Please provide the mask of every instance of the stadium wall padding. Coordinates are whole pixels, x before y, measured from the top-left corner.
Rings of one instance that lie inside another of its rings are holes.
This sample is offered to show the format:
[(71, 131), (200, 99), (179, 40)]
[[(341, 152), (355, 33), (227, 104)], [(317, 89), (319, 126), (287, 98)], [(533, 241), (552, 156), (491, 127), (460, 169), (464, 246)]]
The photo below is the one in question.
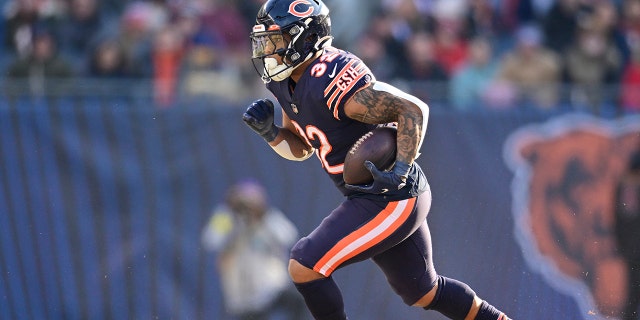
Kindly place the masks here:
[[(241, 178), (253, 177), (266, 184), (272, 204), (281, 208), (305, 235), (342, 200), (314, 157), (302, 163), (283, 160), (241, 122), (242, 108), (218, 108), (188, 105), (161, 110), (124, 101), (105, 101), (89, 99), (16, 99), (0, 101), (0, 319), (224, 319), (221, 294), (215, 268), (215, 256), (202, 248), (199, 237), (214, 205), (220, 202), (227, 186)], [(528, 266), (514, 234), (510, 184), (514, 174), (506, 167), (502, 154), (506, 137), (520, 126), (545, 120), (549, 115), (512, 113), (465, 114), (433, 111), (419, 161), (429, 177), (434, 198), (429, 220), (432, 232), (436, 267), (441, 274), (468, 282), (478, 294), (508, 313), (513, 319), (582, 319), (581, 311), (572, 297), (555, 289)], [(343, 291), (350, 319), (445, 319), (438, 314), (404, 305), (386, 283), (383, 275), (370, 260), (335, 272), (335, 277)]]

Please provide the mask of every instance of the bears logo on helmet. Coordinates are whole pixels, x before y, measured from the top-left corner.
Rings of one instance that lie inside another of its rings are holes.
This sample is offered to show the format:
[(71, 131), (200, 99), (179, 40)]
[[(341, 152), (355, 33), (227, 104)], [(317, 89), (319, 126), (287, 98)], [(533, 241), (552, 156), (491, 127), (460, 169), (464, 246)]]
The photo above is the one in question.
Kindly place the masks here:
[[(292, 2), (289, 6), (289, 8), (288, 12), (293, 15), (297, 17), (303, 18), (308, 16), (312, 14), (314, 10), (314, 9), (312, 5), (309, 1), (305, 0), (297, 0)], [(301, 4), (306, 5), (308, 5), (307, 10), (303, 12), (297, 10), (297, 6)]]

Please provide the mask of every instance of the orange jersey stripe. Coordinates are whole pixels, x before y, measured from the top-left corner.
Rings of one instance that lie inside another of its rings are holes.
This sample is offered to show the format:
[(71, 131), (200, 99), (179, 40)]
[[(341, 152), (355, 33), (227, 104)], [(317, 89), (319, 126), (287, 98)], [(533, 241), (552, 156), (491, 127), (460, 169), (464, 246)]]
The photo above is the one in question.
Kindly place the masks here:
[[(355, 86), (357, 82), (367, 74), (367, 72), (363, 72), (358, 76), (357, 76), (345, 90), (343, 90), (338, 98), (335, 109), (338, 110), (337, 106), (339, 106), (341, 102), (341, 101), (348, 92)], [(336, 115), (337, 117), (337, 112)]]
[(392, 202), (373, 219), (341, 240), (324, 255), (316, 264), (313, 269), (323, 275), (328, 276), (340, 265), (349, 259), (369, 249), (386, 238), (399, 228), (407, 219), (412, 211), (416, 200), (415, 198), (405, 200)]
[(331, 83), (326, 87), (324, 92), (324, 96), (326, 96), (337, 83), (347, 70), (349, 70), (356, 61), (352, 60), (353, 61), (348, 62), (341, 70), (338, 75), (336, 75)]
[(335, 99), (342, 91), (338, 89), (336, 89), (332, 94), (330, 98), (328, 98), (327, 103), (328, 108), (331, 110), (332, 108), (337, 109), (337, 105), (333, 107), (332, 106)]

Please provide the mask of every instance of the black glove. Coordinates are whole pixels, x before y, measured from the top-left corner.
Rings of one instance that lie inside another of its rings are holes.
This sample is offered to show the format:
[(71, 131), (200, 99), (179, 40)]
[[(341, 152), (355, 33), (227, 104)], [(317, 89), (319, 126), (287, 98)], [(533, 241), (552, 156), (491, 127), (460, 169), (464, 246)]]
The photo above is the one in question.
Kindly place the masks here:
[(390, 171), (380, 171), (372, 162), (367, 160), (364, 164), (366, 168), (370, 171), (374, 179), (371, 184), (361, 185), (344, 184), (346, 188), (351, 190), (368, 193), (377, 194), (383, 194), (392, 190), (398, 190), (402, 188), (406, 185), (406, 180), (411, 166), (405, 162), (396, 161), (392, 170)]
[(247, 109), (243, 116), (243, 121), (253, 130), (261, 136), (268, 142), (274, 141), (279, 131), (278, 127), (274, 123), (274, 105), (269, 99), (261, 99), (253, 102)]

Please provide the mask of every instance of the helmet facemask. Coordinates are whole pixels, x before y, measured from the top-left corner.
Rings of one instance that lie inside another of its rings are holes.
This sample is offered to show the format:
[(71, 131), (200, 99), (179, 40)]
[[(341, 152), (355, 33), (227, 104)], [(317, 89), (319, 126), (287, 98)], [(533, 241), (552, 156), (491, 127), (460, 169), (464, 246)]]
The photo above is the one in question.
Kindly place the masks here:
[[(251, 35), (252, 51), (252, 60), (254, 67), (266, 84), (272, 80), (281, 81), (290, 76), (295, 66), (286, 59), (290, 44), (286, 41), (284, 36), (279, 28), (273, 28), (276, 30), (264, 31), (264, 25), (256, 25)], [(276, 59), (276, 55), (280, 57), (280, 59)], [(282, 61), (279, 64), (278, 60)]]
[[(264, 24), (255, 25), (251, 34), (252, 46), (252, 60), (255, 68), (263, 80), (266, 84), (272, 80), (281, 81), (289, 77), (295, 68), (312, 57), (318, 51), (331, 43), (332, 37), (328, 35), (321, 38), (308, 26), (313, 23), (314, 18), (309, 18), (304, 21), (288, 26), (286, 30), (282, 30), (278, 25), (272, 25), (267, 29)], [(273, 56), (276, 54), (280, 56), (281, 63)]]

